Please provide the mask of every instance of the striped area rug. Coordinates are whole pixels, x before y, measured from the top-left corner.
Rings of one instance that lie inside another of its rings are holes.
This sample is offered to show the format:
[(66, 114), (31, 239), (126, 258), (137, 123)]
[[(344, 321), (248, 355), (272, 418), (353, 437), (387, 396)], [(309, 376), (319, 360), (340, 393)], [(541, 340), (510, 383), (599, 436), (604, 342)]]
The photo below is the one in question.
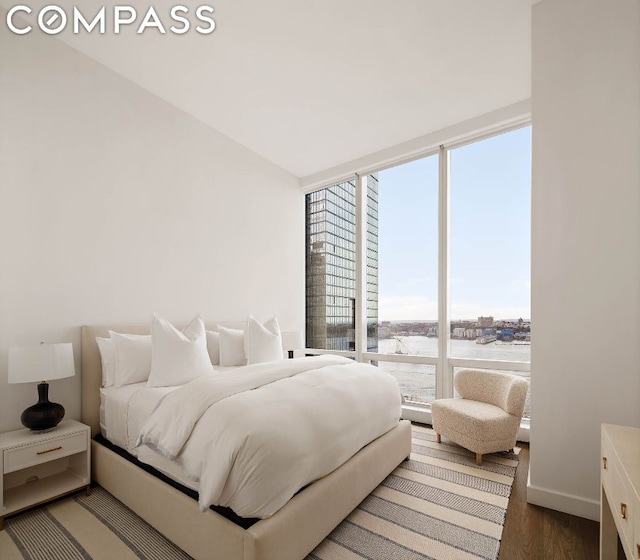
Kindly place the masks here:
[[(434, 431), (426, 427), (414, 425), (411, 460), (404, 462), (376, 488), (305, 560), (416, 560), (497, 559), (505, 515), (518, 461), (517, 455), (509, 453), (486, 455), (482, 467), (475, 466), (475, 455), (453, 444), (436, 444)], [(0, 559), (5, 560), (186, 560), (190, 558), (104, 490), (96, 486), (89, 497), (83, 493), (5, 520), (5, 531), (0, 532)]]
[(475, 464), (475, 454), (445, 440), (438, 445), (433, 429), (413, 424), (412, 454), (409, 461), (405, 461), (390, 475), (308, 556), (306, 560), (420, 560), (424, 559), (445, 560), (497, 559), (505, 516), (518, 462), (517, 455), (512, 453), (484, 455), (482, 467)]

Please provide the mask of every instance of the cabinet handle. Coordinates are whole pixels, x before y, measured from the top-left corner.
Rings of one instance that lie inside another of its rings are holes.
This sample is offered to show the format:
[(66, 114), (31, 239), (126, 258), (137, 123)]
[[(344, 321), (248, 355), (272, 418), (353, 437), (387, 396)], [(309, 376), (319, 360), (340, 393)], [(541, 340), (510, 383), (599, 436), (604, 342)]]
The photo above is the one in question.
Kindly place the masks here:
[(42, 455), (51, 452), (56, 451), (62, 449), (62, 448), (63, 447), (60, 446), (44, 451), (37, 452), (37, 455)]
[(622, 519), (627, 519), (627, 504), (623, 503), (621, 503), (621, 515)]
[(607, 470), (607, 459), (606, 457), (602, 457), (603, 467), (604, 470)]
[(640, 559), (640, 544), (635, 545), (637, 546), (638, 559)]

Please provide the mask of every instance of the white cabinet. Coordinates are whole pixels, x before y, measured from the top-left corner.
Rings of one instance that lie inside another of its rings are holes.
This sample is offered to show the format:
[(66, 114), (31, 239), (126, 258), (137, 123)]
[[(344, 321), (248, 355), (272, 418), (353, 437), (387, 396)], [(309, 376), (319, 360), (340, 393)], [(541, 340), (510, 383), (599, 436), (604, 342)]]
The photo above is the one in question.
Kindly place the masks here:
[(73, 420), (63, 420), (56, 428), (47, 432), (35, 432), (25, 429), (0, 434), (0, 451), (2, 455), (2, 477), (0, 481), (0, 531), (6, 516), (53, 499), (85, 487), (88, 493), (90, 482), (90, 427)]
[(601, 512), (600, 535), (600, 560), (617, 560), (617, 541), (619, 537), (628, 560), (640, 560), (640, 428), (603, 424), (601, 436)]

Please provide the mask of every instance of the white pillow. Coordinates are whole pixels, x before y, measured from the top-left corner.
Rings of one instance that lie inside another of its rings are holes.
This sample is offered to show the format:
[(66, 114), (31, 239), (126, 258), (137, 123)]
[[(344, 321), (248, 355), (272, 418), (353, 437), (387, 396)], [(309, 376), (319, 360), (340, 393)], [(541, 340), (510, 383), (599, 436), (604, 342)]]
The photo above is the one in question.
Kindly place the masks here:
[(151, 369), (151, 365), (152, 347), (150, 335), (144, 335), (124, 334), (108, 331), (113, 344), (115, 357), (115, 367), (114, 386), (120, 386), (145, 381), (147, 380)]
[(98, 346), (101, 357), (102, 369), (102, 387), (109, 387), (114, 385), (115, 379), (115, 371), (116, 367), (115, 362), (115, 350), (113, 342), (110, 338), (100, 337), (96, 337), (96, 341)]
[(200, 316), (195, 316), (189, 324), (181, 331), (175, 328), (170, 322), (154, 313), (151, 330), (152, 344), (152, 354), (151, 371), (147, 385), (151, 387), (157, 387), (183, 385), (196, 378), (213, 373), (213, 367), (207, 351), (207, 341), (204, 323)]
[(233, 329), (218, 325), (219, 335), (220, 366), (237, 366), (246, 364), (246, 358), (244, 350), (244, 331), (237, 329)]
[(220, 363), (220, 334), (214, 331), (210, 331), (206, 330), (207, 349), (212, 365), (216, 365)]
[(250, 364), (275, 361), (283, 359), (283, 351), (281, 334), (277, 319), (274, 317), (262, 324), (256, 320), (253, 316), (249, 315), (245, 332), (244, 341), (245, 354), (247, 358), (247, 363)]

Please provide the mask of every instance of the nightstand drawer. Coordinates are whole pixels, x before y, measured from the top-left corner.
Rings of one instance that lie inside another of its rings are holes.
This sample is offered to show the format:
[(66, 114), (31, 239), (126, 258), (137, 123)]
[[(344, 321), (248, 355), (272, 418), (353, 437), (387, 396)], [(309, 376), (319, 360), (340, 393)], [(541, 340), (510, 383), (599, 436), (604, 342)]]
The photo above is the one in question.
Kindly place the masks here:
[(29, 445), (18, 447), (11, 449), (5, 449), (4, 454), (4, 473), (8, 473), (50, 461), (87, 450), (87, 441), (88, 437), (86, 431), (68, 435), (68, 436), (52, 439), (33, 445)]

